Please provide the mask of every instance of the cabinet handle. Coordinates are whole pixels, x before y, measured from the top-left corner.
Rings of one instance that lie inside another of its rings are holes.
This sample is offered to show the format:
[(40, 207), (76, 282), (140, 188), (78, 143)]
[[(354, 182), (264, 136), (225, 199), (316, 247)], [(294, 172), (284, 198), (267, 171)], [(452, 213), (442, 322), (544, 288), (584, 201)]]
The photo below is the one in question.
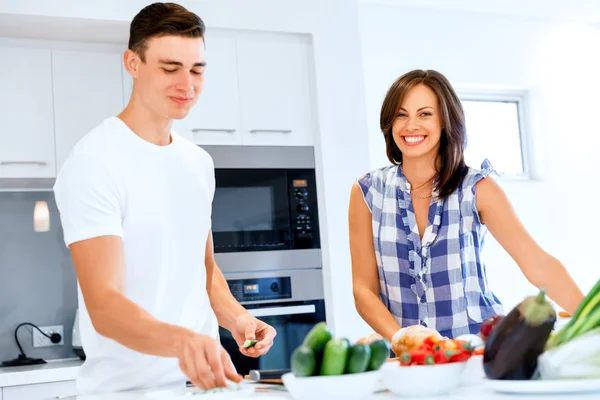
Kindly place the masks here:
[(217, 129), (199, 128), (195, 128), (191, 130), (193, 133), (204, 132), (219, 132), (232, 133), (236, 132), (236, 129), (221, 129), (223, 128)]
[(36, 165), (43, 166), (47, 165), (47, 162), (43, 161), (0, 161), (0, 165)]
[(288, 134), (292, 133), (292, 130), (282, 129), (257, 129), (253, 130), (250, 130), (250, 133), (254, 134), (255, 133), (279, 133)]

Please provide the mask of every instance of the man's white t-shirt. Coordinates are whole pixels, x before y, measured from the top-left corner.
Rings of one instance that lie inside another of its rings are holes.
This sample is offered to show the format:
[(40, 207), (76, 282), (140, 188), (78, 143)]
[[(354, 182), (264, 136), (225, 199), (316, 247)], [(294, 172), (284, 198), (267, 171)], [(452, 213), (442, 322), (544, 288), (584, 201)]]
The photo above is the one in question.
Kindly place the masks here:
[[(116, 235), (123, 239), (125, 260), (125, 296), (161, 321), (181, 326), (217, 339), (218, 325), (206, 291), (205, 247), (211, 223), (211, 206), (215, 190), (214, 165), (207, 152), (173, 132), (171, 144), (159, 147), (139, 137), (119, 118), (112, 117), (105, 120), (77, 143), (63, 165), (54, 186), (54, 190), (67, 246), (75, 242), (106, 235)], [(152, 356), (133, 351), (97, 333), (92, 324), (81, 293), (78, 288), (81, 342), (87, 358), (79, 372), (77, 383), (80, 394), (91, 394), (154, 387), (186, 382), (186, 378), (180, 369), (177, 359)], [(105, 267), (99, 263), (96, 268)]]

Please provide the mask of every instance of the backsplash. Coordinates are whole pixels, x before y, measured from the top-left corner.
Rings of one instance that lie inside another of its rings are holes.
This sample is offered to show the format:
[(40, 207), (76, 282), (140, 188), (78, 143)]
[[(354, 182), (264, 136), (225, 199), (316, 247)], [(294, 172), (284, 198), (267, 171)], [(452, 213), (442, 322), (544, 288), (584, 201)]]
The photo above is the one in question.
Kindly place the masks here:
[[(53, 192), (0, 192), (0, 361), (16, 358), (19, 352), (14, 339), (14, 330), (19, 323), (30, 322), (39, 326), (56, 325), (63, 325), (65, 335), (63, 346), (33, 348), (31, 326), (20, 327), (18, 334), (19, 340), (27, 356), (33, 358), (54, 359), (75, 357), (71, 347), (71, 339), (72, 327), (77, 306), (77, 284), (70, 253), (63, 240), (63, 233)], [(35, 233), (33, 229), (33, 213), (35, 202), (44, 199), (48, 204), (50, 212), (50, 232)]]

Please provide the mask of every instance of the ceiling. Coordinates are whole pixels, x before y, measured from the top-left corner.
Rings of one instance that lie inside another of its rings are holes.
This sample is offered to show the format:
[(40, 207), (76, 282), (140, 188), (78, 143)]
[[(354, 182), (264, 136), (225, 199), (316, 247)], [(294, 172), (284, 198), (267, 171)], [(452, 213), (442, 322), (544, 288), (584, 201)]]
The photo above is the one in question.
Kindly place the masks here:
[(600, 0), (358, 0), (364, 4), (383, 4), (381, 5), (421, 8), (446, 11), (480, 13), (491, 14), (510, 17), (552, 20), (575, 21), (600, 24)]

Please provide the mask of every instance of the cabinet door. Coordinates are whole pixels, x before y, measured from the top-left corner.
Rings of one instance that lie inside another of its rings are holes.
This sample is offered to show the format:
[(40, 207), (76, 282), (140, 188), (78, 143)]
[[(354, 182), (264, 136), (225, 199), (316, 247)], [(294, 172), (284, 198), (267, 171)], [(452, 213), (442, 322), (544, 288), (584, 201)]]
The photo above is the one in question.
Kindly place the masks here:
[(121, 55), (117, 53), (89, 52), (78, 51), (53, 51), (52, 55), (54, 87), (54, 99), (56, 152), (58, 171), (75, 144), (86, 134), (105, 119), (119, 113), (123, 108), (123, 85), (121, 65)]
[(0, 400), (45, 400), (68, 396), (73, 396), (77, 394), (76, 381), (64, 381), (39, 384), (24, 385), (7, 387), (3, 387), (3, 399)]
[(50, 178), (56, 176), (54, 145), (54, 136), (52, 106), (51, 54), (49, 50), (39, 49), (0, 47), (0, 81), (2, 89), (0, 91), (0, 113), (2, 124), (0, 131), (0, 177), (25, 177)]
[(244, 144), (255, 145), (312, 145), (312, 117), (310, 97), (310, 77), (309, 63), (311, 45), (295, 38), (285, 39), (278, 37), (270, 38), (239, 38), (238, 43), (238, 57), (243, 134), (242, 139)]
[(197, 144), (241, 144), (240, 121), (238, 87), (236, 46), (234, 38), (224, 37), (208, 37), (206, 44), (206, 57), (207, 65), (205, 69), (205, 81), (203, 90), (200, 94), (197, 102), (185, 118), (174, 122), (174, 130), (179, 133), (189, 138)]

